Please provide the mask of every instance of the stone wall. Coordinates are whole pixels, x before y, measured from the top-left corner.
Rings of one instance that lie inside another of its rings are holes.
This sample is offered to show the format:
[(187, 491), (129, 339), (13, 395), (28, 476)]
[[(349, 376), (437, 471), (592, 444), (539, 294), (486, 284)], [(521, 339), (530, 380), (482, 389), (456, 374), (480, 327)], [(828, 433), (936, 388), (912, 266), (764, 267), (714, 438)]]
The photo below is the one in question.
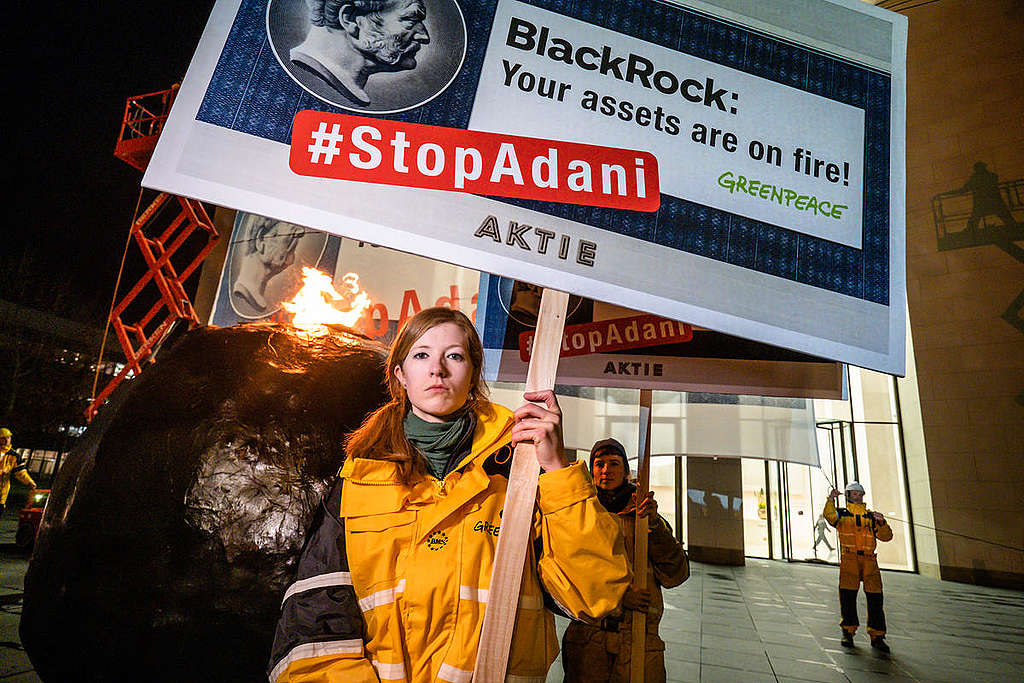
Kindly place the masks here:
[[(937, 533), (939, 569), (943, 579), (1002, 585), (1024, 585), (1024, 552), (1012, 549), (1024, 547), (1024, 356), (1024, 160), (1024, 3), (1019, 0), (943, 0), (906, 9), (903, 13), (909, 18), (907, 132), (907, 241), (909, 314), (914, 342), (935, 527), (954, 533)], [(992, 193), (993, 172), (1005, 211)]]

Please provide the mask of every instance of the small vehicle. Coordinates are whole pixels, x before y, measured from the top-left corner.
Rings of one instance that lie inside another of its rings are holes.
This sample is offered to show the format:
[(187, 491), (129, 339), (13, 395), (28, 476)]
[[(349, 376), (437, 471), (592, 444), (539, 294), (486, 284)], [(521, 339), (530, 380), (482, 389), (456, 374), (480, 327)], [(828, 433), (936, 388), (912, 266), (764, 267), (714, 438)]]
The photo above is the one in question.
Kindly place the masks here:
[(50, 489), (36, 489), (31, 491), (25, 505), (18, 513), (19, 522), (15, 538), (15, 544), (19, 549), (29, 550), (34, 544), (46, 503), (50, 494)]

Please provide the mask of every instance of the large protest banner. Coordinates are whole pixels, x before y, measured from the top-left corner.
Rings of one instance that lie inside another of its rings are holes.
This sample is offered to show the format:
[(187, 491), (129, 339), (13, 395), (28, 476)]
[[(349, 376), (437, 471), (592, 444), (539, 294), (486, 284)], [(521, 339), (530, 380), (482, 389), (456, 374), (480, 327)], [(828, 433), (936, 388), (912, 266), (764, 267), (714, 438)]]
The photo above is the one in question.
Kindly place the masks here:
[[(350, 33), (313, 25), (307, 0), (218, 0), (145, 177), (144, 185), (569, 292), (826, 358), (902, 375), (904, 360), (904, 220), (905, 18), (854, 0), (657, 1), (549, 0), (403, 0), (394, 4), (397, 28), (373, 49), (352, 43)], [(366, 58), (357, 69), (340, 57), (354, 49)]]

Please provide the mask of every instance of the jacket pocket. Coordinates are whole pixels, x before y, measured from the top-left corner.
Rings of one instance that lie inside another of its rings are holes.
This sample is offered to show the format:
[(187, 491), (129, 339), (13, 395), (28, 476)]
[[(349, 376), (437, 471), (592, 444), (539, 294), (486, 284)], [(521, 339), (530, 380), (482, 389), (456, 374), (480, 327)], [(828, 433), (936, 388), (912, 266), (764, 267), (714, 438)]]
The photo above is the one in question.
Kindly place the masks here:
[(346, 518), (346, 528), (353, 532), (384, 532), (391, 528), (401, 527), (415, 522), (416, 513), (412, 510), (401, 510), (393, 512), (361, 516), (353, 516)]
[(415, 511), (406, 510), (370, 515), (349, 517), (345, 519), (347, 552), (350, 569), (358, 593), (373, 593), (402, 588), (395, 584), (411, 545), (416, 519)]

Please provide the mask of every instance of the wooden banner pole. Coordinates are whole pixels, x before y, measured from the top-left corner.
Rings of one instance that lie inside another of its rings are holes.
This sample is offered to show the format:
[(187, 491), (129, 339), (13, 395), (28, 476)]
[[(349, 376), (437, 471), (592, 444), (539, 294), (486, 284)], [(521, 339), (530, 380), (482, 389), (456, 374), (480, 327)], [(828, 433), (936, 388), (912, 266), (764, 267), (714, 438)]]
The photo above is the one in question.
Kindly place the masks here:
[[(473, 678), (474, 683), (499, 683), (504, 682), (522, 578), (530, 538), (539, 474), (539, 466), (533, 444), (522, 443), (516, 446), (511, 467), (493, 568)], [(568, 294), (545, 288), (542, 295), (535, 337), (526, 380), (526, 392), (553, 389), (559, 356), (568, 301)]]
[[(652, 394), (651, 389), (640, 389), (638, 466), (636, 498), (639, 502), (649, 492), (650, 446)], [(644, 683), (645, 677), (647, 616), (645, 612), (634, 611), (632, 615), (630, 683)], [(634, 573), (634, 586), (639, 589), (647, 589), (648, 519), (637, 514), (635, 518), (633, 569)]]

